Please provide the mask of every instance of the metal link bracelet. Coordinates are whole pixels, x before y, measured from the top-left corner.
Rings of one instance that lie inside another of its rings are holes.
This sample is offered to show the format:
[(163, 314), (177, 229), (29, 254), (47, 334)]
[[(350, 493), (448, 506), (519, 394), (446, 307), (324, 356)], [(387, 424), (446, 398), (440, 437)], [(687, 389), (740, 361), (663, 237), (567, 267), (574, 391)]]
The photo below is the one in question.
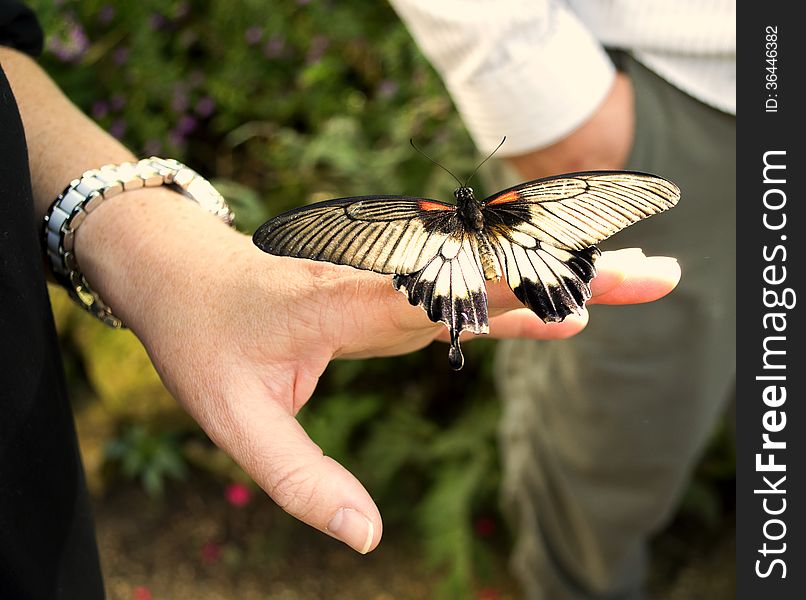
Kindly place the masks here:
[(73, 180), (55, 200), (44, 217), (43, 234), (43, 246), (56, 280), (67, 289), (70, 296), (80, 305), (107, 325), (114, 328), (125, 328), (122, 322), (90, 287), (80, 269), (73, 250), (75, 232), (87, 216), (105, 201), (125, 191), (146, 187), (170, 186), (197, 203), (204, 209), (215, 215), (228, 225), (232, 227), (234, 217), (221, 194), (205, 179), (177, 160), (152, 157), (135, 163), (124, 163), (117, 165), (107, 165), (86, 172), (78, 179)]

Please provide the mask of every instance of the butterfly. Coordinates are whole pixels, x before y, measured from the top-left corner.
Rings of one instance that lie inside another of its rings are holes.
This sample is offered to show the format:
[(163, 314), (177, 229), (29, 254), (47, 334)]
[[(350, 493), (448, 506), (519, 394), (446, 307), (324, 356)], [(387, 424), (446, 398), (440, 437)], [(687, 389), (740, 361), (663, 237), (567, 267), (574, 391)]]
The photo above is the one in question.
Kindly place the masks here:
[(423, 308), (431, 321), (444, 323), (450, 331), (449, 364), (459, 371), (465, 363), (459, 340), (462, 330), (482, 335), (490, 331), (485, 281), (504, 278), (519, 300), (545, 322), (560, 322), (571, 313), (579, 313), (591, 295), (590, 282), (597, 273), (594, 264), (600, 253), (595, 245), (630, 225), (675, 206), (681, 194), (676, 184), (655, 175), (626, 171), (593, 171), (557, 175), (523, 183), (496, 193), (479, 202), (471, 188), (461, 182), (454, 193), (455, 205), (424, 198), (387, 195), (339, 198), (297, 208), (270, 219), (255, 231), (252, 242), (260, 249), (273, 255), (312, 259), (392, 275), (394, 287), (407, 295), (409, 303)]

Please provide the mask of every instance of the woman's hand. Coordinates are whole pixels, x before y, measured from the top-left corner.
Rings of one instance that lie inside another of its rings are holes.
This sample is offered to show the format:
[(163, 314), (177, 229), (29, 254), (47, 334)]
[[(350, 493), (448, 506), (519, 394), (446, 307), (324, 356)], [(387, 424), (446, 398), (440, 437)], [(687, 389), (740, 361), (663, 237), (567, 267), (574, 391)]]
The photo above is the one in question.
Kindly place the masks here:
[[(360, 552), (368, 552), (380, 542), (382, 524), (379, 512), (367, 491), (343, 466), (323, 455), (293, 417), (311, 396), (322, 373), (332, 358), (392, 355), (418, 350), (446, 333), (444, 325), (431, 323), (420, 308), (409, 305), (404, 295), (394, 290), (390, 277), (327, 264), (268, 255), (255, 248), (248, 237), (232, 231), (176, 193), (160, 188), (128, 193), (101, 206), (83, 224), (76, 237), (76, 254), (89, 281), (141, 339), (167, 387), (217, 444), (234, 458), (281, 507), (297, 518), (341, 540)], [(605, 253), (596, 264), (600, 274), (593, 282), (594, 302), (618, 303), (651, 301), (662, 296), (675, 287), (680, 271), (674, 259), (644, 257), (639, 250)], [(551, 338), (572, 336), (585, 326), (586, 315), (548, 326), (521, 305), (504, 283), (490, 285), (491, 336)]]

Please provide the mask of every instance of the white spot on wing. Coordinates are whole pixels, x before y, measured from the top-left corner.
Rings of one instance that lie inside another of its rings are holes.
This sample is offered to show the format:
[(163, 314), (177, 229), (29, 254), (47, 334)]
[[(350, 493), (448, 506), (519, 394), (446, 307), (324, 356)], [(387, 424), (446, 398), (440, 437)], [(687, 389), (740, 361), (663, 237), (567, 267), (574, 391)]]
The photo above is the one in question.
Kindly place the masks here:
[(447, 260), (451, 260), (456, 257), (462, 247), (462, 241), (452, 237), (447, 238), (442, 246), (441, 251), (442, 256), (446, 258)]
[(454, 298), (469, 299), (469, 291), (464, 280), (461, 267), (457, 264), (453, 263), (452, 268), (446, 269), (450, 272), (451, 282), (451, 290)]
[(435, 281), (443, 264), (443, 262), (438, 256), (427, 266), (420, 277), (420, 279), (427, 281)]
[(513, 254), (522, 278), (534, 282), (539, 282), (538, 277), (526, 253), (526, 250), (519, 246), (515, 245), (512, 248)]
[(526, 234), (522, 232), (512, 229), (514, 230), (510, 230), (509, 235), (513, 241), (522, 246), (526, 248), (532, 248), (536, 246), (537, 242), (533, 237)]
[(440, 262), (440, 270), (436, 278), (434, 291), (435, 295), (448, 297), (450, 295), (451, 287), (451, 277), (450, 270), (445, 263), (440, 261), (440, 259), (436, 259), (434, 262)]

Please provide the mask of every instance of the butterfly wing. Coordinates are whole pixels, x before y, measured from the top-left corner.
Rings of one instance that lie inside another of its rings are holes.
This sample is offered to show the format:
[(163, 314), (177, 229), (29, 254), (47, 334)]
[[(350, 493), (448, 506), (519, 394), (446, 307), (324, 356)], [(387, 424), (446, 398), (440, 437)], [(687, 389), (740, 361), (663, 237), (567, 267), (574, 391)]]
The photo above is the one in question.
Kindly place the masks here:
[(461, 369), (464, 361), (459, 342), (460, 333), (465, 329), (477, 334), (489, 332), (486, 287), (482, 268), (478, 256), (475, 236), (467, 234), (460, 226), (457, 231), (448, 235), (437, 253), (418, 272), (395, 276), (394, 283), (395, 287), (407, 294), (410, 304), (422, 306), (433, 322), (443, 322), (450, 329), (451, 347), (448, 361), (455, 370)]
[(526, 234), (543, 243), (570, 250), (582, 250), (600, 242), (632, 224), (673, 207), (679, 199), (680, 191), (674, 183), (657, 176), (643, 173), (623, 171), (600, 171), (561, 175), (524, 183), (495, 194), (484, 201), (485, 223), (499, 223)]
[(304, 258), (344, 265), (385, 274), (405, 274), (418, 271), (439, 251), (455, 221), (454, 206), (430, 200), (396, 196), (372, 196), (336, 199), (301, 207), (276, 216), (259, 227), (253, 237), (253, 241), (261, 250), (274, 255)]
[(594, 263), (600, 252), (593, 246), (622, 229), (643, 219), (673, 207), (681, 195), (675, 184), (657, 176), (642, 173), (621, 171), (603, 171), (561, 175), (525, 183), (495, 194), (484, 201), (485, 235), (497, 257), (508, 283), (519, 299), (545, 321), (562, 321), (568, 314), (580, 312), (591, 295), (589, 283), (596, 273)]
[(589, 283), (596, 274), (594, 263), (600, 252), (594, 245), (582, 250), (567, 250), (548, 245), (519, 232), (512, 232), (504, 228), (492, 227), (487, 230), (488, 239), (498, 260), (505, 278), (518, 299), (535, 313), (545, 322), (561, 322), (570, 314), (580, 312), (591, 295)]
[(376, 196), (337, 199), (302, 207), (277, 216), (261, 226), (254, 234), (253, 241), (261, 249), (271, 254), (330, 262), (386, 274), (395, 274), (394, 286), (406, 294), (411, 304), (421, 306), (432, 321), (445, 323), (450, 331), (452, 344), (449, 359), (454, 368), (461, 368), (463, 360), (459, 344), (459, 335), (463, 329), (485, 334), (488, 330), (486, 291), (474, 237), (466, 234), (453, 206), (432, 200), (395, 196)]

